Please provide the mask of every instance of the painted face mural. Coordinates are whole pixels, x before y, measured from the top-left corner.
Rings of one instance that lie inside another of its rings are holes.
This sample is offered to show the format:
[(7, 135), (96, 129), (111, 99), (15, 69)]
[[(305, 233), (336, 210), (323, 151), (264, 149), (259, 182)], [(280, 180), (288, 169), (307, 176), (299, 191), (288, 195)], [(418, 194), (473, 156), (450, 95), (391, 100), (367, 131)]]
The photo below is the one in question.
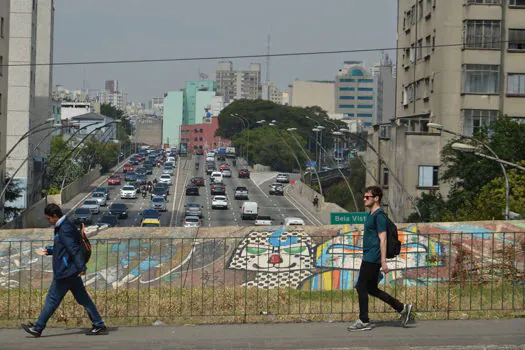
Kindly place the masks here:
[(243, 238), (237, 247), (229, 262), (228, 267), (230, 269), (253, 271), (257, 272), (255, 279), (246, 283), (247, 286), (255, 286), (266, 289), (270, 289), (280, 287), (297, 287), (299, 283), (312, 274), (310, 271), (313, 267), (312, 255), (312, 238), (301, 231), (287, 231), (280, 229), (273, 231), (253, 231)]

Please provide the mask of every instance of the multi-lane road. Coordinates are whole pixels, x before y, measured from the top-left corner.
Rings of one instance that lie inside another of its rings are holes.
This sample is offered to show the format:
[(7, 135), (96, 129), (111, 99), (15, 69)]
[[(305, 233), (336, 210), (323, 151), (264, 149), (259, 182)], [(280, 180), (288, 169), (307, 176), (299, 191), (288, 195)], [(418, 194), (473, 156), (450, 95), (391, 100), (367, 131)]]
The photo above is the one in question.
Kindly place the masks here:
[[(203, 208), (203, 215), (202, 226), (250, 226), (254, 225), (254, 220), (242, 220), (240, 215), (242, 203), (246, 200), (237, 200), (233, 198), (236, 187), (243, 186), (247, 188), (249, 193), (249, 201), (257, 201), (259, 208), (259, 215), (266, 215), (271, 216), (274, 225), (280, 225), (286, 217), (298, 217), (303, 219), (307, 225), (321, 225), (320, 221), (299, 202), (288, 196), (281, 196), (269, 195), (269, 185), (275, 181), (275, 173), (260, 173), (248, 179), (237, 177), (239, 167), (231, 166), (232, 172), (232, 178), (223, 178), (229, 203), (228, 209), (211, 209), (212, 196), (210, 178), (205, 172), (205, 166), (204, 156), (195, 156), (191, 158), (179, 158), (175, 167), (167, 205), (167, 211), (161, 213), (160, 220), (161, 226), (182, 226), (184, 218), (184, 205), (188, 202), (199, 203)], [(120, 188), (127, 184), (124, 180), (125, 174), (121, 174), (122, 182), (120, 186), (108, 186), (106, 181), (103, 186), (109, 188), (110, 196), (107, 206), (101, 208), (101, 213), (93, 216), (93, 223), (97, 222), (101, 216), (107, 213), (109, 205), (115, 202), (127, 204), (128, 209), (128, 219), (119, 219), (118, 226), (140, 226), (142, 219), (141, 212), (145, 209), (150, 207), (150, 193), (144, 199), (140, 193), (136, 199), (120, 199)], [(199, 187), (199, 196), (186, 196), (185, 190), (192, 178), (197, 176), (205, 178), (205, 187)], [(159, 177), (162, 171), (160, 167), (154, 167), (152, 175), (147, 176), (149, 181)], [(197, 161), (200, 165), (199, 170), (194, 166)], [(217, 162), (218, 166), (225, 162)], [(83, 204), (79, 201), (78, 206)]]

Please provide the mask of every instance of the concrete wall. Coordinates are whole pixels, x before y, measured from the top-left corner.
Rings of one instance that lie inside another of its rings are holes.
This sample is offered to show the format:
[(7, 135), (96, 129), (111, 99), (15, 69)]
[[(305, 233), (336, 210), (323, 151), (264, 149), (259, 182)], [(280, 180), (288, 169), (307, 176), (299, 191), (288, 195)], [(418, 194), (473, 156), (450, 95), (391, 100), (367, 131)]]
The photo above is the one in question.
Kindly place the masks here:
[(160, 146), (162, 142), (162, 131), (163, 123), (162, 119), (142, 118), (137, 120), (136, 127), (136, 143), (142, 143), (153, 146)]
[[(0, 67), (1, 74), (0, 75), (0, 115), (4, 116), (0, 120), (0, 159), (3, 159), (6, 153), (7, 118), (5, 116), (7, 115), (8, 87), (8, 67)], [(3, 35), (0, 39), (0, 54), (2, 65), (8, 63), (9, 53), (9, 38), (10, 16), (10, 1), (2, 1), (0, 4), (0, 15), (3, 19), (4, 23), (3, 31)], [(5, 162), (0, 165), (0, 191), (3, 190), (5, 182), (6, 164)], [(4, 196), (0, 200), (0, 220), (4, 218)]]
[(26, 210), (12, 221), (1, 227), (2, 230), (12, 229), (29, 228), (42, 228), (49, 227), (49, 224), (46, 219), (44, 213), (44, 209), (46, 205), (52, 203), (61, 204), (60, 199), (60, 195), (53, 195), (48, 197), (46, 202), (46, 198), (42, 199)]
[(82, 177), (78, 179), (63, 189), (61, 193), (61, 203), (66, 203), (78, 194), (90, 186), (96, 179), (100, 177), (100, 168), (96, 168), (91, 171)]

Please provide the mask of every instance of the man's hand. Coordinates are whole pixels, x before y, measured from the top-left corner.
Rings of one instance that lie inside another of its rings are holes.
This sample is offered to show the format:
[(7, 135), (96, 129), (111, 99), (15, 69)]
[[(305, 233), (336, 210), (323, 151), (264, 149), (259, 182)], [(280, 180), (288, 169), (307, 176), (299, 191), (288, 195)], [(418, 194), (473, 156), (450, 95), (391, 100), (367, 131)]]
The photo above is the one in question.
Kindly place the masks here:
[(385, 275), (389, 272), (389, 269), (386, 261), (382, 261), (381, 263), (381, 267)]

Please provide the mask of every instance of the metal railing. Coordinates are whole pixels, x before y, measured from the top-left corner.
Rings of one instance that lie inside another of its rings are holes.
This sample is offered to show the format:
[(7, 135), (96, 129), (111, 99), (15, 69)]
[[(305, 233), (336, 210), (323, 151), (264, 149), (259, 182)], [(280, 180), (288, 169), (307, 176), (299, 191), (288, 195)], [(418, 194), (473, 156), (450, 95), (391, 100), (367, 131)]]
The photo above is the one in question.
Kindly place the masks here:
[[(362, 237), (359, 231), (336, 235), (311, 236), (301, 230), (262, 229), (250, 231), (245, 237), (202, 238), (92, 239), (93, 252), (84, 281), (102, 316), (118, 323), (141, 323), (159, 319), (169, 323), (206, 322), (254, 322), (262, 320), (326, 320), (355, 318), (358, 311), (357, 295), (354, 286), (362, 255)], [(455, 317), (452, 313), (483, 314), (511, 314), (525, 309), (525, 279), (524, 266), (525, 232), (477, 233), (440, 233), (426, 234), (399, 232), (403, 245), (400, 257), (389, 261), (390, 272), (382, 280), (379, 286), (403, 302), (411, 302), (419, 316), (444, 318)], [(34, 250), (53, 242), (38, 240), (8, 240), (0, 242), (0, 321), (14, 321), (36, 318), (42, 308), (47, 290), (53, 277), (51, 257), (40, 257)], [(88, 319), (85, 313), (69, 294), (53, 318), (55, 322)], [(370, 311), (377, 317), (391, 317), (392, 309), (372, 297)]]

